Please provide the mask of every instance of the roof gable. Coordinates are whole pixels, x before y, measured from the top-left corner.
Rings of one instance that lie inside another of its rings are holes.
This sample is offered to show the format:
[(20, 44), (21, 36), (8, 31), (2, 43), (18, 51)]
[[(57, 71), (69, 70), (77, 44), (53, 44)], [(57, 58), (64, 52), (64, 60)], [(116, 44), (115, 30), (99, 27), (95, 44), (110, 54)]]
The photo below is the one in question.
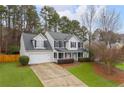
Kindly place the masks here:
[(47, 40), (41, 33), (37, 35), (32, 39), (37, 40), (43, 40), (41, 41)]
[[(39, 35), (35, 34), (31, 34), (27, 33), (22, 33), (24, 45), (26, 50), (36, 50), (38, 49), (34, 49), (32, 42), (32, 39), (36, 37), (37, 36)], [(51, 46), (48, 40), (46, 38), (45, 46), (45, 50), (52, 50)], [(39, 50), (40, 50), (40, 49), (39, 48)], [(42, 50), (42, 49), (41, 48), (41, 50)]]
[(77, 36), (73, 35), (69, 40), (73, 39), (74, 41), (74, 39), (79, 42), (80, 42), (80, 40)]

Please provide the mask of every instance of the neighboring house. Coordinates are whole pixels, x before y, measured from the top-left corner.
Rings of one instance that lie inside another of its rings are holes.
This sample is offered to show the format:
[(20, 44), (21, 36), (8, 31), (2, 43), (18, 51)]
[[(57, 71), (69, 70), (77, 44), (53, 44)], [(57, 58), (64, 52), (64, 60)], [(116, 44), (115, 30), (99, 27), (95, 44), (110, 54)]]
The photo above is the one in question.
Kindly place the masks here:
[(30, 60), (29, 64), (35, 64), (47, 62), (57, 62), (58, 59), (72, 59), (72, 58), (76, 61), (78, 61), (78, 58), (87, 57), (88, 57), (88, 53), (87, 51), (83, 49), (81, 40), (76, 36), (71, 34), (66, 34), (59, 32), (46, 32), (45, 35), (42, 35), (41, 33), (37, 35), (37, 34), (22, 33), (21, 37), (20, 46), (21, 44), (20, 51), (20, 55), (25, 55), (29, 56)]
[(121, 37), (120, 44), (124, 46), (124, 34), (120, 34), (120, 39)]
[[(118, 40), (115, 41), (117, 42), (111, 43), (111, 47), (116, 48), (120, 48), (124, 46), (124, 34), (118, 34), (118, 38), (119, 36)], [(105, 43), (102, 39), (100, 35), (100, 31), (98, 30), (94, 32), (92, 36), (92, 39), (94, 43), (99, 43), (97, 42), (104, 43)], [(108, 47), (110, 47), (109, 44)]]

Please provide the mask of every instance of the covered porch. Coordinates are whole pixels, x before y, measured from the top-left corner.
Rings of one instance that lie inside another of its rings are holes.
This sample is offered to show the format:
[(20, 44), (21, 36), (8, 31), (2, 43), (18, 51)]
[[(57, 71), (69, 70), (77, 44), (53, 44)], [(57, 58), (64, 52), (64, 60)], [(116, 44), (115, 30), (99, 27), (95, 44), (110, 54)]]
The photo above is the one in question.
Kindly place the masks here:
[(83, 52), (54, 52), (54, 59), (57, 63), (57, 60), (64, 59), (64, 60), (67, 59), (74, 59), (74, 61), (78, 61), (78, 58), (83, 58)]

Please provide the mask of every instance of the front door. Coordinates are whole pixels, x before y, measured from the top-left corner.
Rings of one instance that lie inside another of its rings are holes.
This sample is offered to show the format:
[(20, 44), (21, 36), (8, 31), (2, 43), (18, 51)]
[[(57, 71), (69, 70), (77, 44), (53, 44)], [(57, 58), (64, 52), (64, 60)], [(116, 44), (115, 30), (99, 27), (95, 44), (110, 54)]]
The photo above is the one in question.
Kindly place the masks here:
[(78, 61), (76, 60), (78, 60), (77, 57), (77, 53), (72, 53), (72, 58), (74, 58), (74, 60)]

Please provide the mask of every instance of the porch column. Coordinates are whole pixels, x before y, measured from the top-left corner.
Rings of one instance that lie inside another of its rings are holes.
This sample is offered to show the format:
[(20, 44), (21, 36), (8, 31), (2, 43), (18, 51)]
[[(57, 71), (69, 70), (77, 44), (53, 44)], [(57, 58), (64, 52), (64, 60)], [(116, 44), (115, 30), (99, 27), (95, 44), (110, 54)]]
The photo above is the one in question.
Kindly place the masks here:
[(64, 57), (66, 58), (67, 55), (66, 52), (64, 54), (66, 55)]
[(65, 59), (65, 51), (63, 54), (63, 59)]
[(70, 59), (71, 57), (72, 59), (72, 52), (70, 53), (71, 55)]
[(78, 60), (78, 52), (76, 53), (77, 55), (77, 62)]
[(58, 55), (59, 55), (57, 51), (57, 59), (57, 61), (59, 56)]

